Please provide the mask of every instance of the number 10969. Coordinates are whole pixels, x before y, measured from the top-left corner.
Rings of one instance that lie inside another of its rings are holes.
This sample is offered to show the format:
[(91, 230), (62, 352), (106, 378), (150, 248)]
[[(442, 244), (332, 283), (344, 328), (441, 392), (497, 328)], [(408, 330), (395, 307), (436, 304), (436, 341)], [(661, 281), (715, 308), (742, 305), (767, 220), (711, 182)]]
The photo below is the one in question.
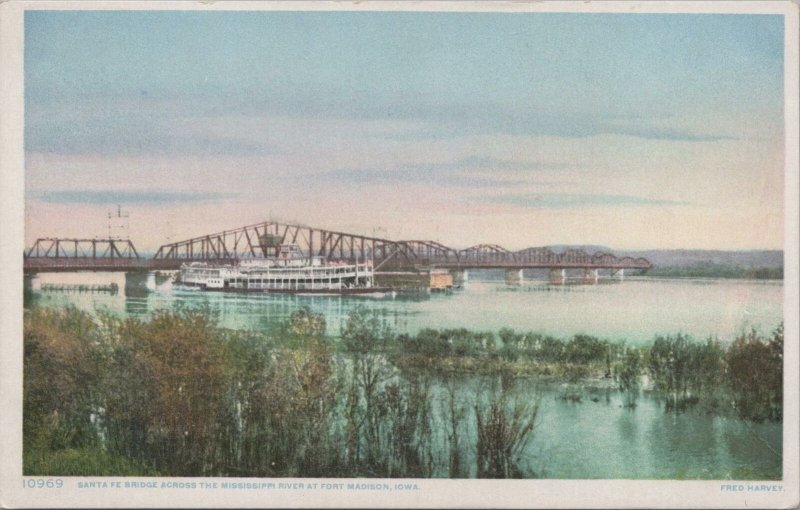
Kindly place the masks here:
[(27, 478), (22, 480), (23, 488), (39, 489), (46, 488), (62, 488), (64, 484), (63, 479), (39, 478)]

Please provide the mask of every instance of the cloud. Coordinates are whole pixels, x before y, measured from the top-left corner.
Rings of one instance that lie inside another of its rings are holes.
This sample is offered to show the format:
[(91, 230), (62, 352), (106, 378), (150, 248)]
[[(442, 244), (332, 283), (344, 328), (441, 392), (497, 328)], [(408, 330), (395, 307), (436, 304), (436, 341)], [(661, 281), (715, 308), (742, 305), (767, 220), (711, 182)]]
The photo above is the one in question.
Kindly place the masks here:
[(484, 156), (472, 156), (464, 158), (453, 163), (438, 165), (440, 167), (456, 168), (471, 167), (490, 169), (496, 169), (522, 171), (553, 170), (562, 169), (568, 165), (562, 163), (538, 161), (519, 161), (507, 160)]
[(62, 154), (96, 154), (110, 156), (257, 156), (276, 154), (276, 149), (266, 140), (253, 134), (215, 129), (212, 116), (195, 117), (190, 104), (171, 104), (147, 101), (98, 99), (59, 104), (48, 103), (27, 105), (25, 128), (25, 148), (27, 152)]
[(473, 197), (469, 200), (474, 200), (491, 203), (513, 205), (533, 209), (572, 209), (588, 207), (642, 206), (678, 206), (689, 205), (688, 202), (658, 199), (627, 195), (577, 194), (553, 193), (539, 193), (535, 194), (522, 194), (498, 195), (487, 197)]
[(648, 111), (627, 114), (598, 110), (592, 106), (583, 111), (553, 110), (532, 105), (516, 104), (512, 106), (480, 100), (466, 103), (450, 100), (435, 102), (422, 96), (385, 98), (363, 91), (350, 94), (343, 91), (319, 90), (315, 93), (283, 95), (279, 93), (272, 97), (242, 104), (231, 103), (220, 107), (225, 111), (242, 115), (273, 115), (346, 119), (372, 121), (389, 119), (413, 123), (416, 128), (394, 133), (384, 133), (382, 137), (403, 140), (448, 138), (467, 135), (513, 135), (579, 138), (607, 135), (619, 135), (647, 139), (690, 142), (711, 142), (738, 139), (726, 125), (717, 123), (711, 127), (707, 118), (702, 128), (690, 125), (694, 120), (671, 111)]
[(321, 175), (326, 179), (340, 182), (351, 183), (422, 183), (467, 187), (509, 187), (527, 184), (526, 180), (508, 176), (530, 171), (558, 169), (566, 167), (561, 163), (512, 161), (480, 156), (470, 156), (453, 162), (397, 166), (383, 169), (369, 168), (349, 168), (335, 170)]
[[(328, 94), (287, 96), (278, 93), (244, 104), (235, 98), (153, 97), (69, 98), (60, 103), (52, 99), (27, 102), (26, 106), (25, 151), (60, 154), (89, 154), (135, 156), (223, 156), (240, 157), (274, 155), (290, 150), (299, 141), (321, 145), (332, 139), (356, 139), (365, 144), (384, 141), (431, 141), (478, 135), (551, 136), (566, 138), (584, 138), (603, 135), (618, 135), (647, 139), (689, 142), (712, 142), (737, 139), (728, 133), (702, 128), (684, 126), (680, 118), (667, 118), (657, 115), (641, 116), (587, 112), (549, 112), (530, 106), (511, 107), (485, 103), (459, 104), (455, 102), (432, 104), (427, 99), (416, 97), (390, 100), (377, 97), (361, 97), (359, 101), (327, 101)], [(309, 132), (281, 132), (286, 119), (294, 119), (315, 134), (314, 141), (308, 140)], [(326, 128), (318, 134), (315, 126)], [(274, 119), (285, 119), (282, 124)]]
[(77, 191), (58, 191), (41, 193), (37, 198), (44, 202), (58, 204), (128, 204), (153, 205), (187, 203), (212, 202), (238, 196), (238, 194), (209, 192), (174, 192), (140, 191), (96, 191), (81, 190)]
[(644, 126), (622, 126), (615, 128), (611, 128), (605, 133), (597, 133), (600, 134), (606, 134), (628, 136), (651, 140), (677, 141), (690, 142), (711, 142), (739, 140), (739, 137), (730, 136), (722, 134), (714, 134), (712, 133), (700, 134), (693, 133), (687, 130), (650, 127)]

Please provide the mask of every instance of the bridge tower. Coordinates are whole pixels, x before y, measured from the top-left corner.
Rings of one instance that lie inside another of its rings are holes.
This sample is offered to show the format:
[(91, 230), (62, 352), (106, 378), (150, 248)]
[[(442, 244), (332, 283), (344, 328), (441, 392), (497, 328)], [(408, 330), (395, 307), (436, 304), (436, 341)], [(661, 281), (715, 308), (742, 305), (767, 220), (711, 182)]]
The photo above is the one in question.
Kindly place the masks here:
[(129, 212), (123, 212), (120, 205), (117, 205), (117, 209), (116, 213), (108, 212), (108, 239), (121, 240), (129, 240), (130, 236), (129, 232), (130, 228), (130, 216)]

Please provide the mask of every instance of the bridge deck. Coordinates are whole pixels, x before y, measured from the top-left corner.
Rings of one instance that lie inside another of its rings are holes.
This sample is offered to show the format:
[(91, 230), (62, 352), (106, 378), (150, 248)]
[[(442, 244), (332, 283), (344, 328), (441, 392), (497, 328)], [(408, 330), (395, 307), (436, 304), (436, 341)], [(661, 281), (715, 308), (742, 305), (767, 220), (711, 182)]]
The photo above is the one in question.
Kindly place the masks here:
[(129, 258), (121, 259), (81, 257), (77, 258), (31, 257), (25, 257), (22, 270), (26, 273), (37, 272), (60, 272), (83, 271), (130, 271), (135, 270), (144, 271), (150, 269), (150, 260), (142, 258)]

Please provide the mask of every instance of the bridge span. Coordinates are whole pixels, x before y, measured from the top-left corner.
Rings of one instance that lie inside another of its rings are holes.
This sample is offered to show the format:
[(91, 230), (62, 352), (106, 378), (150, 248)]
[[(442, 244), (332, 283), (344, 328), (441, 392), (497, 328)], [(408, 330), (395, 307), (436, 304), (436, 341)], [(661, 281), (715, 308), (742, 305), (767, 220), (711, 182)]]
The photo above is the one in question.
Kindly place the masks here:
[(256, 224), (168, 244), (161, 246), (153, 257), (154, 264), (166, 267), (189, 261), (213, 261), (268, 257), (276, 255), (279, 244), (290, 243), (299, 245), (302, 252), (310, 257), (321, 257), (331, 260), (373, 259), (377, 270), (404, 269), (419, 267), (432, 267), (454, 269), (489, 268), (521, 269), (532, 268), (565, 269), (573, 268), (594, 269), (636, 269), (647, 270), (653, 266), (645, 258), (618, 257), (609, 253), (589, 254), (582, 250), (570, 249), (558, 254), (545, 247), (534, 247), (512, 252), (495, 244), (482, 244), (459, 250), (428, 240), (413, 240), (397, 241), (304, 226), (270, 222)]
[(481, 244), (458, 250), (431, 240), (413, 240), (397, 241), (299, 225), (268, 221), (162, 245), (151, 258), (141, 257), (131, 241), (115, 239), (77, 239), (43, 238), (37, 240), (24, 254), (24, 272), (28, 274), (39, 272), (62, 271), (135, 271), (176, 270), (184, 263), (197, 262), (227, 264), (241, 260), (276, 256), (280, 244), (295, 243), (308, 258), (321, 257), (328, 260), (374, 260), (376, 271), (435, 269), (459, 270), (489, 268), (516, 270), (535, 268), (558, 270), (574, 269), (623, 271), (627, 269), (646, 270), (652, 267), (649, 261), (643, 258), (622, 257), (602, 252), (591, 254), (579, 249), (570, 249), (557, 253), (546, 247), (533, 247), (513, 252), (495, 244)]
[(105, 271), (147, 271), (150, 267), (149, 260), (140, 256), (130, 240), (91, 238), (39, 238), (25, 253), (23, 259), (23, 271), (27, 274), (39, 272)]

